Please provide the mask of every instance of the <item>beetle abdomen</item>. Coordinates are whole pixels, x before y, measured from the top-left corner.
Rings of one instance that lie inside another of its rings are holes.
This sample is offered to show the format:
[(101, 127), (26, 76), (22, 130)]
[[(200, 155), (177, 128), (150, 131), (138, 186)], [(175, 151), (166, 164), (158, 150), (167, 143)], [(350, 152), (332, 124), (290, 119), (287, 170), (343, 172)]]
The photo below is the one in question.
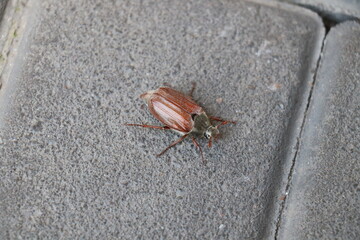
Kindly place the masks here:
[(186, 133), (191, 132), (194, 126), (194, 122), (192, 118), (193, 113), (197, 115), (202, 113), (203, 109), (198, 105), (189, 97), (177, 91), (166, 87), (162, 87), (154, 91), (150, 91), (140, 96), (146, 100), (150, 111), (154, 116), (156, 118), (164, 124), (174, 130), (179, 132)]
[(161, 88), (157, 89), (156, 93), (162, 96), (169, 101), (180, 107), (186, 112), (191, 115), (194, 114), (200, 114), (204, 111), (203, 110), (196, 102), (191, 99), (191, 97), (185, 95), (173, 89), (166, 87), (159, 87)]
[(149, 101), (149, 108), (151, 113), (160, 121), (171, 128), (178, 131), (183, 132), (190, 132), (193, 127), (193, 121), (190, 115), (173, 103), (168, 101), (161, 96), (155, 94)]

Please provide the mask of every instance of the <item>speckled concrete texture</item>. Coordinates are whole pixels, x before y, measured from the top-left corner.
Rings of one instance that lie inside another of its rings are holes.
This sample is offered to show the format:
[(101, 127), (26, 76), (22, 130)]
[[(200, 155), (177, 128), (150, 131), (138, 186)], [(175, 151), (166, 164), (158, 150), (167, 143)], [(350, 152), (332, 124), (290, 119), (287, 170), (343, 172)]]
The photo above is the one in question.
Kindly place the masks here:
[[(39, 5), (34, 22), (22, 36), (25, 40), (13, 63), (14, 69), (3, 86), (0, 100), (0, 207), (1, 238), (86, 239), (247, 239), (273, 238), (275, 230), (279, 200), (294, 152), (320, 50), (324, 29), (317, 15), (307, 10), (278, 3), (257, 3), (237, 1), (108, 1), (65, 1), (45, 0)], [(198, 84), (193, 98), (210, 114), (237, 121), (237, 125), (223, 126), (221, 139), (210, 149), (203, 147), (208, 165), (202, 165), (200, 157), (190, 140), (178, 145), (161, 158), (154, 157), (179, 135), (171, 132), (125, 127), (123, 123), (138, 123), (159, 124), (148, 112), (139, 98), (141, 93), (158, 87), (166, 82), (183, 92), (190, 90), (193, 80)]]
[(359, 207), (360, 197), (360, 163), (359, 159), (360, 155), (360, 110), (359, 106), (360, 98), (360, 24), (353, 22), (347, 22), (334, 27), (326, 38), (324, 50), (314, 90), (314, 97), (310, 108), (300, 148), (299, 157), (296, 162), (293, 178), (281, 228), (279, 239), (360, 239), (360, 211)]

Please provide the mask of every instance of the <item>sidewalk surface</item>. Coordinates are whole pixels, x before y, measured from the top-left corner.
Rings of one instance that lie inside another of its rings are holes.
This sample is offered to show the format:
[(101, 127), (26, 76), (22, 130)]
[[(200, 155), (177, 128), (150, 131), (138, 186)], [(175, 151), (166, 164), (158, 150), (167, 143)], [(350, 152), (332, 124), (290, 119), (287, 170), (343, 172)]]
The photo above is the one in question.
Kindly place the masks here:
[[(257, 1), (100, 1), (11, 0), (0, 6), (3, 11), (0, 44), (2, 48), (0, 91), (0, 239), (360, 239), (360, 187), (358, 183), (360, 178), (360, 24), (356, 21), (346, 21), (326, 30), (322, 19), (318, 14), (295, 1), (285, 2)], [(227, 125), (220, 128), (221, 138), (209, 149), (205, 140), (199, 140), (208, 164), (203, 165), (199, 154), (189, 138), (160, 157), (155, 156), (180, 136), (173, 132), (124, 126), (124, 122), (161, 125), (149, 112), (139, 95), (167, 83), (186, 94), (191, 88), (192, 81), (198, 85), (192, 97), (211, 115), (237, 121), (237, 125)], [(344, 14), (351, 19), (357, 19), (356, 7), (360, 5), (359, 1), (350, 1), (355, 10)]]

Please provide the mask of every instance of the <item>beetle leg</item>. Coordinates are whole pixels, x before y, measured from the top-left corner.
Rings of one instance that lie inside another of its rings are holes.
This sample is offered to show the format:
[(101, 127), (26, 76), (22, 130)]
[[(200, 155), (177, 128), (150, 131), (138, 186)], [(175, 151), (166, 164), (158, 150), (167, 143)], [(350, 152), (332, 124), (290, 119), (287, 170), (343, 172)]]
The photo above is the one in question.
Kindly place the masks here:
[(148, 128), (152, 128), (157, 129), (166, 130), (171, 129), (167, 126), (155, 126), (151, 125), (137, 124), (124, 124), (127, 126), (136, 126)]
[(229, 121), (226, 121), (222, 122), (215, 127), (217, 127), (228, 124), (229, 123), (231, 123), (236, 124), (236, 123)]
[(192, 98), (193, 93), (196, 87), (196, 82), (192, 82), (192, 89), (190, 91), (188, 95)]
[(201, 155), (203, 164), (205, 165), (206, 163), (206, 161), (203, 155), (203, 154), (202, 150), (200, 146), (194, 137), (192, 137), (192, 140), (195, 146), (198, 148)]
[(156, 156), (158, 157), (162, 155), (163, 154), (172, 147), (184, 140), (188, 135), (189, 134), (186, 134), (184, 135), (180, 138), (171, 144), (166, 148), (159, 154)]
[(235, 124), (237, 123), (234, 121), (225, 120), (218, 117), (210, 116), (209, 119), (221, 122), (217, 127), (220, 126), (230, 123)]
[(211, 148), (212, 146), (212, 141), (213, 137), (210, 137), (208, 144), (208, 147)]

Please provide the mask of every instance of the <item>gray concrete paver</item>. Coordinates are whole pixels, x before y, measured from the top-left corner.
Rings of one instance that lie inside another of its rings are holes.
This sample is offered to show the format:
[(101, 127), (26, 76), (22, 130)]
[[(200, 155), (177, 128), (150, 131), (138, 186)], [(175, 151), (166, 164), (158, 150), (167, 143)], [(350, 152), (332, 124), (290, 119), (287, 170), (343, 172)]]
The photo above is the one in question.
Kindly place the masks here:
[[(273, 236), (280, 194), (286, 183), (286, 177), (296, 146), (296, 140), (301, 124), (324, 32), (321, 20), (313, 13), (304, 9), (277, 3), (258, 3), (235, 1), (168, 1), (160, 3), (153, 1), (96, 2), (43, 0), (36, 11), (36, 21), (28, 27), (28, 33), (19, 33), (23, 40), (9, 76), (3, 84), (0, 100), (0, 192), (0, 213), (1, 237), (6, 238), (118, 238), (126, 239), (147, 238), (256, 239)], [(221, 138), (212, 149), (203, 148), (209, 165), (202, 166), (198, 153), (188, 140), (160, 158), (153, 156), (178, 137), (175, 133), (129, 128), (121, 124), (128, 122), (158, 124), (144, 107), (138, 95), (167, 82), (184, 92), (189, 90), (193, 80), (199, 85), (194, 94), (195, 99), (211, 114), (238, 121), (238, 125), (223, 127)]]
[(296, 161), (293, 177), (280, 231), (279, 239), (360, 239), (360, 212), (359, 208), (360, 196), (360, 188), (359, 184), (360, 174), (360, 139), (359, 135), (360, 129), (360, 87), (359, 83), (360, 77), (360, 24), (353, 22), (346, 22), (331, 29), (329, 34), (326, 38), (323, 54), (314, 89), (312, 101), (307, 119), (299, 153), (299, 157)]

